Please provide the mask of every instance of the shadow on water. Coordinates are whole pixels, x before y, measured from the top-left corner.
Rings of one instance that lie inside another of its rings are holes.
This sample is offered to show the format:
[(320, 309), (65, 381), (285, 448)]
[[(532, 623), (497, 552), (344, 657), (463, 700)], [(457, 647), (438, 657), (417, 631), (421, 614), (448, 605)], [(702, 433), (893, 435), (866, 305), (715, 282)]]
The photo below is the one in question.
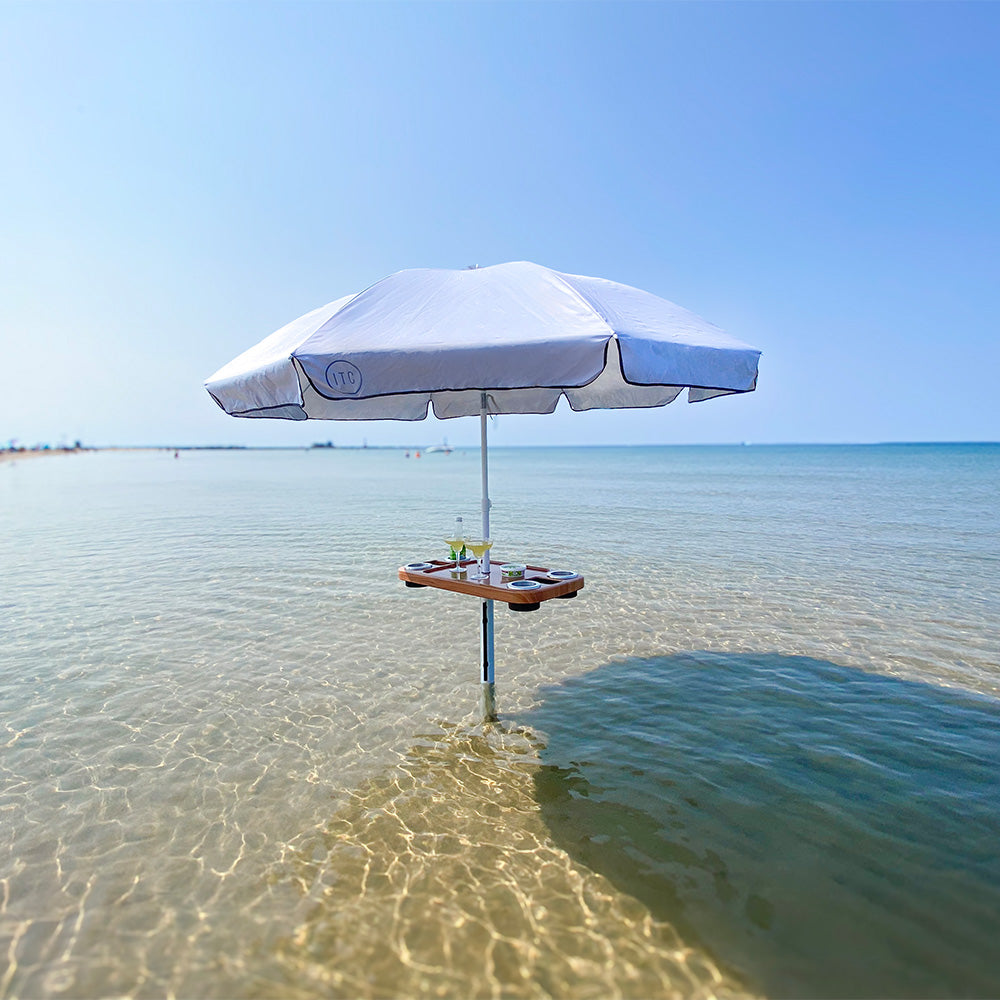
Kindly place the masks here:
[(798, 657), (699, 653), (616, 662), (547, 690), (542, 704), (523, 720), (548, 741), (533, 779), (543, 818), (554, 841), (581, 864), (605, 876), (619, 891), (631, 895), (756, 988), (775, 997), (1000, 997), (1000, 968), (995, 947), (1000, 933), (1000, 704), (987, 698)]

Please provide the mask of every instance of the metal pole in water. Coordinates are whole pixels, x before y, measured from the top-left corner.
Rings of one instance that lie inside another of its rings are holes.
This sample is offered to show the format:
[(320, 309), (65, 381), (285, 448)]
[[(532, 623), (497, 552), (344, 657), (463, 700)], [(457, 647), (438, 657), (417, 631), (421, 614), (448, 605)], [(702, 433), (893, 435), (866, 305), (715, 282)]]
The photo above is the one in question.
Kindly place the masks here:
[[(496, 721), (494, 637), (494, 600), (482, 600), (481, 645), (481, 704), (484, 721)], [(488, 484), (487, 431), (487, 395), (484, 391), (481, 395), (481, 410), (480, 414), (481, 436), (482, 528), (482, 538), (490, 538), (490, 505)], [(490, 554), (488, 549), (484, 557), (485, 571), (489, 574)]]
[(494, 676), (494, 609), (492, 600), (481, 600), (482, 612), (481, 635), (482, 664), (481, 705), (484, 721), (497, 721)]

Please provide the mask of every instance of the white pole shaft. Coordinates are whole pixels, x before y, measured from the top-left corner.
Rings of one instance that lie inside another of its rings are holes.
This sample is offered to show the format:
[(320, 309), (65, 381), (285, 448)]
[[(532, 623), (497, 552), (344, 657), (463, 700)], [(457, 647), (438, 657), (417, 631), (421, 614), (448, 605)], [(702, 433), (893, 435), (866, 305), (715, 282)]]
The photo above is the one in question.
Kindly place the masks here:
[[(482, 520), (482, 535), (485, 539), (490, 537), (490, 507), (488, 483), (488, 455), (487, 432), (487, 398), (484, 392), (481, 398), (480, 426), (481, 434), (481, 472)], [(489, 565), (489, 551), (486, 555), (486, 565)]]

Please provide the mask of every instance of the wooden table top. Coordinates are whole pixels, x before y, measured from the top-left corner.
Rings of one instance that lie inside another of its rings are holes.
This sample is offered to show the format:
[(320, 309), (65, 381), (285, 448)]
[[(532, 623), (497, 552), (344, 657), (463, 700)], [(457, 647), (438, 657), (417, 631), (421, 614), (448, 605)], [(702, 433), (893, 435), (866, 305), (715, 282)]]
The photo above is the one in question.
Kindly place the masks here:
[(436, 588), (512, 604), (535, 604), (574, 593), (583, 588), (585, 582), (582, 574), (569, 579), (553, 579), (548, 576), (549, 568), (527, 564), (524, 579), (533, 580), (542, 585), (539, 589), (525, 590), (510, 589), (501, 579), (500, 560), (491, 560), (490, 577), (488, 581), (476, 581), (469, 578), (476, 570), (476, 559), (462, 560), (463, 576), (454, 576), (456, 565), (455, 561), (428, 560), (430, 568), (411, 570), (404, 566), (398, 569), (399, 579), (411, 584)]

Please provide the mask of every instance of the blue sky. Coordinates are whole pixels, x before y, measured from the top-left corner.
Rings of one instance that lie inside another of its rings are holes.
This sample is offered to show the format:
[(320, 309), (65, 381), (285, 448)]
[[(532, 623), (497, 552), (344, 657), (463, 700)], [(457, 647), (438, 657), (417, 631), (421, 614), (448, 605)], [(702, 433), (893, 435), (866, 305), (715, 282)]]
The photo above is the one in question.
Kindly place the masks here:
[(0, 444), (82, 439), (87, 444), (296, 444), (331, 438), (341, 444), (478, 443), (477, 421), (347, 424), (233, 420), (219, 410), (200, 386), (222, 364), (294, 317), (405, 267), (458, 267), (520, 259), (633, 284), (680, 303), (764, 351), (756, 394), (658, 410), (502, 418), (492, 432), (496, 444), (1000, 440), (1000, 196), (1000, 5), (992, 3), (46, 3), (0, 3)]

